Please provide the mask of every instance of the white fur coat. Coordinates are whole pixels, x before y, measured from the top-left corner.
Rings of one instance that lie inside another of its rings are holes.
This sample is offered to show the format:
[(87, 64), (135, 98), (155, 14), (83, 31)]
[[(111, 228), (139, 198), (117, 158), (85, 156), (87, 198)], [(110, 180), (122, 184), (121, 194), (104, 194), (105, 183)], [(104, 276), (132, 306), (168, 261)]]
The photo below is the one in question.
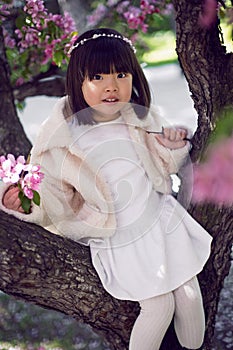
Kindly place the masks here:
[[(94, 168), (84, 160), (82, 152), (73, 141), (67, 122), (72, 116), (65, 118), (64, 111), (66, 97), (62, 97), (56, 104), (51, 115), (42, 125), (38, 136), (31, 153), (31, 163), (40, 164), (45, 176), (40, 188), (41, 202), (40, 207), (33, 206), (32, 213), (27, 215), (6, 209), (1, 202), (1, 209), (23, 220), (36, 223), (55, 233), (66, 236), (78, 241), (84, 238), (93, 237), (108, 237), (114, 233), (116, 225), (110, 190), (103, 178), (97, 177)], [(123, 119), (127, 123), (130, 135), (135, 144), (141, 145), (136, 150), (147, 174), (151, 180), (156, 191), (163, 193), (171, 193), (171, 183), (170, 174), (177, 172), (189, 152), (189, 144), (179, 150), (170, 150), (160, 145), (152, 134), (147, 134), (142, 128), (149, 130), (160, 130), (165, 122), (152, 110), (144, 120), (138, 119), (132, 108), (128, 108), (122, 115)], [(6, 189), (6, 185), (1, 185), (1, 197)], [(141, 144), (147, 148), (148, 152), (142, 152)], [(82, 207), (82, 216), (78, 215)], [(88, 202), (88, 206), (83, 205)], [(93, 209), (88, 211), (88, 207)]]

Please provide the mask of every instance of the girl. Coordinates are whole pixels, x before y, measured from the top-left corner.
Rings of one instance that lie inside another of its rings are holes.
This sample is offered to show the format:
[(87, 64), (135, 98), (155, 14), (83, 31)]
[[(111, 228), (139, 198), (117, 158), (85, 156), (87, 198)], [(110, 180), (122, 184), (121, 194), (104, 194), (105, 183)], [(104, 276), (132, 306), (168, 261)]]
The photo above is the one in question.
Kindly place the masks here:
[[(210, 253), (211, 237), (184, 209), (171, 195), (170, 173), (177, 173), (179, 167), (187, 157), (190, 145), (186, 138), (188, 130), (167, 127), (150, 105), (151, 100), (149, 87), (142, 70), (136, 58), (132, 43), (115, 30), (105, 28), (89, 31), (81, 35), (73, 46), (67, 74), (67, 95), (57, 103), (51, 116), (43, 124), (31, 154), (31, 161), (35, 164), (40, 163), (45, 176), (41, 188), (41, 208), (33, 207), (30, 214), (25, 215), (20, 205), (17, 188), (4, 189), (3, 203), (6, 211), (26, 220), (36, 222), (54, 232), (68, 237), (90, 246), (93, 264), (105, 289), (113, 296), (120, 299), (139, 301), (141, 310), (131, 333), (129, 350), (158, 350), (165, 333), (173, 317), (177, 336), (182, 346), (191, 349), (198, 349), (203, 341), (205, 322), (201, 294), (196, 276), (202, 269)], [(146, 132), (159, 131), (163, 127), (162, 135)]]

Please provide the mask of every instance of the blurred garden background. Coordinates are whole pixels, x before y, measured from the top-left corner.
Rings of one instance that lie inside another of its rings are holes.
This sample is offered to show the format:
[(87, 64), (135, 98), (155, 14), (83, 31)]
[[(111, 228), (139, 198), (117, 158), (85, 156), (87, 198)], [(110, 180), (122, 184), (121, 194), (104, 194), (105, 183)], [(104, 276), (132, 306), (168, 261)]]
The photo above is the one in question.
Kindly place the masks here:
[[(0, 350), (105, 350), (109, 349), (102, 338), (92, 331), (90, 327), (58, 312), (45, 309), (16, 299), (0, 292)], [(178, 102), (170, 106), (171, 110), (182, 113), (178, 99), (184, 101), (184, 109), (187, 108), (184, 113), (189, 113), (187, 121), (181, 118), (180, 122), (185, 123), (194, 131), (196, 126), (196, 115), (186, 82), (178, 62), (176, 51), (176, 39), (174, 13), (170, 2), (166, 2), (165, 10), (156, 12), (151, 16), (147, 30), (137, 31), (137, 54), (154, 91), (155, 101), (166, 115), (171, 111), (166, 110), (166, 94), (171, 93), (176, 89), (174, 81), (182, 83), (181, 92), (175, 91), (179, 95), (174, 95)], [(219, 305), (220, 311), (217, 320), (213, 350), (233, 349), (225, 344), (232, 346), (233, 340), (233, 333), (229, 326), (233, 319), (232, 312), (227, 305), (232, 301), (232, 272), (225, 281), (225, 288), (222, 292), (221, 299), (224, 303)], [(45, 100), (35, 100), (38, 98), (31, 98), (18, 102), (19, 114), (22, 123), (33, 143), (38, 127), (38, 123), (42, 122), (53, 105), (56, 98), (52, 97)], [(221, 26), (225, 44), (230, 53), (232, 50), (232, 36), (231, 28), (225, 21)], [(126, 28), (126, 24), (120, 24), (116, 22), (115, 29), (124, 29), (126, 35), (133, 36), (135, 29)], [(90, 8), (89, 16), (96, 17), (97, 1), (88, 1)], [(35, 107), (35, 101), (40, 111), (41, 119), (36, 115), (39, 111), (35, 112), (33, 118), (28, 119)], [(20, 9), (25, 1), (13, 1)], [(103, 21), (97, 24), (110, 26), (103, 15)], [(54, 1), (44, 1), (48, 8), (52, 7)], [(12, 1), (0, 1), (0, 7), (7, 3), (12, 3)], [(9, 56), (9, 61), (14, 60), (13, 51)], [(14, 81), (18, 81), (19, 76), (13, 76)], [(160, 80), (165, 82), (160, 90)], [(227, 340), (222, 342), (222, 333)], [(38, 5), (42, 1), (35, 1)], [(94, 20), (92, 26), (97, 25)], [(52, 62), (45, 62), (47, 66)], [(44, 102), (44, 109), (40, 106)], [(158, 93), (163, 91), (163, 96)]]

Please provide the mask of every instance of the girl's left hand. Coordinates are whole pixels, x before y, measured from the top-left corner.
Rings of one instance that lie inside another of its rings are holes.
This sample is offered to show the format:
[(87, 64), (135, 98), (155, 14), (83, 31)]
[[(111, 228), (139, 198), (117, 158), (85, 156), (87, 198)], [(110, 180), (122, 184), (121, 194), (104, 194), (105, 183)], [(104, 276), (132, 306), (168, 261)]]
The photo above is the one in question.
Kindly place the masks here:
[(185, 140), (184, 140), (187, 136), (187, 130), (184, 128), (163, 128), (163, 132), (161, 135), (157, 134), (156, 133), (155, 137), (158, 141), (161, 144), (165, 147), (171, 149), (177, 149), (181, 148), (185, 146), (187, 141)]

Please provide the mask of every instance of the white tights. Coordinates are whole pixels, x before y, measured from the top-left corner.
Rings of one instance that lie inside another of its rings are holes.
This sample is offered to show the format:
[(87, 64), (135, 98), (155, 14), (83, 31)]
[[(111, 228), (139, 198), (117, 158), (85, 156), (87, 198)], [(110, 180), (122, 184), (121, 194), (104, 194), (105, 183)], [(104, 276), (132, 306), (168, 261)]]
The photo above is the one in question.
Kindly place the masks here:
[(135, 323), (131, 334), (129, 350), (159, 350), (161, 343), (174, 315), (174, 326), (179, 341), (182, 346), (191, 349), (199, 349), (203, 341), (205, 328), (205, 319), (200, 288), (196, 276), (189, 281), (172, 292), (140, 301), (141, 311)]

